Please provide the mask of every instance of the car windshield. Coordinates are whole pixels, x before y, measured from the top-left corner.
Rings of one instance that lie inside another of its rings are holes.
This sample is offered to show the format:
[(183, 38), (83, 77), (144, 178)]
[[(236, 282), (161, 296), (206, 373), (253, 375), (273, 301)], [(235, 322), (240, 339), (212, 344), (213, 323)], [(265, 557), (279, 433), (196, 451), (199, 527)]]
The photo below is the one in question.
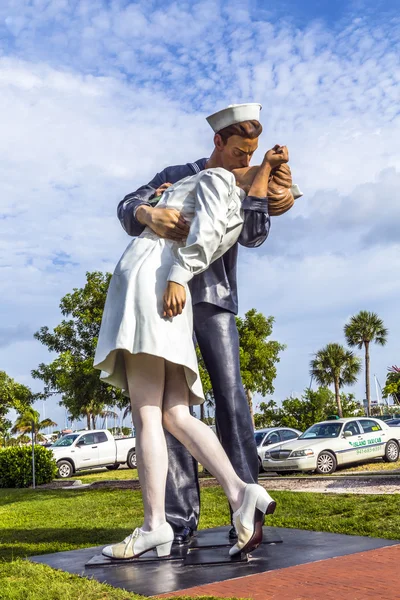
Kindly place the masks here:
[(298, 439), (325, 438), (329, 438), (338, 437), (340, 433), (342, 427), (342, 423), (336, 423), (328, 422), (326, 423), (322, 423), (316, 424), (312, 426), (303, 433)]
[(256, 446), (260, 446), (266, 434), (266, 432), (255, 432), (254, 435)]
[(67, 446), (71, 446), (75, 440), (79, 437), (79, 433), (74, 435), (66, 435), (57, 440), (52, 446), (61, 446), (63, 447)]

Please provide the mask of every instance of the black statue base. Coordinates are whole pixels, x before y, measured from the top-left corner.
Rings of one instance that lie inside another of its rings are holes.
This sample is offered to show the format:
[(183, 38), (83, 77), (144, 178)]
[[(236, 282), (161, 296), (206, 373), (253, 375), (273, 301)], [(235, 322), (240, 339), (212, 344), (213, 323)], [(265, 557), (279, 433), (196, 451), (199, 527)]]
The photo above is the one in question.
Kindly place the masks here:
[[(111, 559), (101, 554), (97, 554), (88, 561), (84, 566), (89, 568), (98, 567), (111, 567), (124, 564), (138, 565), (144, 563), (150, 563), (172, 561), (181, 561), (183, 566), (198, 565), (223, 564), (234, 564), (240, 562), (247, 562), (248, 558), (247, 554), (238, 554), (231, 558), (228, 552), (230, 547), (234, 542), (229, 540), (228, 534), (229, 528), (199, 530), (189, 544), (180, 546), (173, 546), (172, 551), (170, 556), (165, 558), (159, 558), (155, 551), (150, 551), (136, 559)], [(263, 528), (263, 544), (275, 544), (283, 542), (281, 538), (276, 531), (269, 528)]]
[(187, 548), (184, 556), (180, 556), (173, 552), (171, 556), (164, 558), (158, 558), (155, 553), (149, 552), (137, 559), (111, 559), (99, 554), (94, 556), (85, 564), (85, 568), (94, 568), (98, 567), (107, 568), (113, 568), (117, 565), (130, 565), (135, 569), (137, 565), (148, 564), (159, 564), (165, 562), (173, 562), (180, 561), (181, 566), (187, 567), (189, 566), (226, 564), (227, 563), (234, 564), (240, 562), (247, 562), (248, 555), (238, 554), (231, 558), (228, 553), (225, 547), (203, 549), (193, 548)]
[[(90, 559), (85, 565), (85, 567), (113, 567), (116, 565), (140, 565), (143, 563), (150, 563), (170, 561), (181, 561), (182, 565), (186, 567), (193, 565), (209, 565), (232, 564), (240, 562), (247, 562), (248, 558), (247, 554), (238, 554), (231, 558), (228, 553), (229, 549), (235, 542), (230, 541), (227, 533), (230, 529), (222, 526), (217, 529), (203, 529), (197, 532), (189, 544), (182, 546), (173, 546), (171, 555), (164, 558), (159, 558), (154, 550), (147, 552), (138, 558), (126, 559), (119, 560), (114, 558), (108, 558), (102, 554), (97, 554)], [(282, 543), (281, 537), (273, 530), (264, 527), (262, 544), (278, 544)]]
[(228, 557), (229, 543), (228, 534), (230, 527), (219, 528), (200, 531), (188, 546), (174, 547), (172, 556), (166, 559), (158, 559), (155, 554), (148, 553), (139, 559), (114, 562), (101, 555), (102, 546), (33, 557), (29, 559), (71, 573), (96, 579), (101, 582), (146, 596), (154, 596), (202, 585), (326, 559), (398, 544), (398, 541), (292, 529), (264, 527), (264, 542), (247, 557), (239, 556), (234, 561)]

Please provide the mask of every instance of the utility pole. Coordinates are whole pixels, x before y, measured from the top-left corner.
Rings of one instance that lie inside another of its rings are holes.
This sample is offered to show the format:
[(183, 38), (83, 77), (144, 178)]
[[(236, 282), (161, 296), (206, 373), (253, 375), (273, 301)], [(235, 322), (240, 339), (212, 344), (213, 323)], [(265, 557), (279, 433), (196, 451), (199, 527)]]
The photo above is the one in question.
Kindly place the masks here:
[(34, 429), (35, 429), (34, 425), (34, 421), (32, 420), (31, 424), (32, 428), (32, 473), (33, 481), (32, 486), (34, 490), (35, 488), (35, 442), (35, 433)]

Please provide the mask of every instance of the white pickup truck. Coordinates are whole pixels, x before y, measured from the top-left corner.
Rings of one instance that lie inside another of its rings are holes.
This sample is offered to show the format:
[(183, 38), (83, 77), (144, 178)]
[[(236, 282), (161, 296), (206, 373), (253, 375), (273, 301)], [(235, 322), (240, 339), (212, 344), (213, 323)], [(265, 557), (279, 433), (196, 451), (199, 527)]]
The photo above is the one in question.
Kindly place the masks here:
[(76, 432), (65, 435), (55, 442), (49, 449), (53, 452), (58, 468), (58, 477), (63, 478), (68, 478), (76, 472), (80, 470), (84, 470), (101, 467), (105, 467), (110, 470), (118, 469), (119, 466), (126, 463), (129, 468), (136, 468), (136, 442), (135, 438), (127, 438), (115, 439), (108, 430), (94, 430), (86, 431)]

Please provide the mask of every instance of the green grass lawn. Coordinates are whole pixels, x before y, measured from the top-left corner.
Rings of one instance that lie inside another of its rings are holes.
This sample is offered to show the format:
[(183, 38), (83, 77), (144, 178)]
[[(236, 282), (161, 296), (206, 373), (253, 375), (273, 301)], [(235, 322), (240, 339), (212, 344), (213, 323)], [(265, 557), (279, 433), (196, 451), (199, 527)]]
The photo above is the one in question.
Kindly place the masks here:
[(339, 473), (344, 472), (371, 471), (383, 471), (386, 473), (391, 471), (400, 473), (400, 461), (389, 463), (384, 462), (382, 459), (377, 459), (371, 462), (357, 465), (346, 469), (342, 469)]
[[(0, 600), (144, 600), (145, 597), (114, 588), (108, 585), (99, 583), (93, 579), (89, 580), (55, 570), (43, 565), (37, 565), (20, 560), (10, 563), (0, 563)], [(213, 596), (201, 596), (194, 600), (218, 600)], [(173, 600), (190, 600), (189, 596), (176, 598)], [(234, 597), (227, 600), (239, 600)]]
[[(98, 481), (104, 481), (129, 480), (138, 478), (137, 469), (132, 469), (121, 468), (112, 472), (105, 469), (89, 470), (76, 473), (74, 477), (70, 480), (80, 480), (84, 483), (92, 483)], [(343, 474), (361, 471), (381, 471), (386, 473), (391, 471), (400, 473), (400, 461), (393, 463), (387, 463), (380, 459), (374, 459), (373, 461), (346, 468), (339, 468), (335, 474)], [(199, 467), (199, 473), (202, 477), (202, 467)], [(299, 476), (300, 474), (296, 473), (292, 476)]]
[[(84, 483), (91, 483), (97, 481), (107, 481), (138, 479), (138, 474), (136, 469), (128, 469), (121, 466), (118, 470), (96, 469), (77, 472), (70, 480), (80, 480)], [(200, 478), (204, 477), (203, 472), (203, 467), (199, 464), (199, 476)], [(206, 477), (210, 477), (208, 474)], [(400, 469), (400, 462), (399, 467)]]
[(117, 470), (98, 469), (82, 471), (77, 473), (71, 478), (63, 481), (80, 480), (84, 483), (91, 483), (97, 481), (104, 481), (127, 480), (138, 479), (137, 469), (129, 469), (121, 468)]
[[(0, 490), (0, 600), (41, 600), (46, 598), (67, 600), (128, 599), (138, 599), (137, 595), (131, 594), (44, 567), (24, 562), (20, 558), (37, 554), (69, 550), (120, 541), (136, 526), (141, 525), (142, 517), (141, 493), (128, 490), (89, 489), (82, 490)], [(305, 493), (273, 492), (279, 505), (274, 517), (268, 520), (270, 525), (398, 539), (400, 538), (400, 496), (394, 495), (371, 496), (333, 495)], [(228, 524), (228, 511), (223, 492), (219, 487), (202, 489), (202, 515), (200, 527), (204, 528)]]

